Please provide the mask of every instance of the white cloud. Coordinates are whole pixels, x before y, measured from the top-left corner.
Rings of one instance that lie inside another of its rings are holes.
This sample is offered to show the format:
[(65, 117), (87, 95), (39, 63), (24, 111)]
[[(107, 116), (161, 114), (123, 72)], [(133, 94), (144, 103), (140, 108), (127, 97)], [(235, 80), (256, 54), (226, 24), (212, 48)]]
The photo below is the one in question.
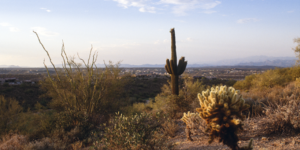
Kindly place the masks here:
[(0, 26), (7, 27), (9, 27), (9, 30), (12, 32), (17, 32), (20, 30), (18, 28), (14, 27), (12, 27), (9, 23), (5, 22), (4, 23), (0, 23)]
[(201, 4), (200, 7), (203, 9), (211, 9), (215, 7), (220, 4), (222, 3), (219, 1), (215, 1), (213, 2), (209, 2)]
[[(157, 0), (112, 0), (116, 2), (117, 2), (119, 6), (124, 8), (135, 7), (139, 8), (139, 11), (142, 12), (156, 13), (157, 10), (162, 10), (171, 7), (174, 14), (181, 15), (186, 15), (186, 11), (192, 10), (195, 9), (202, 9), (207, 10), (208, 14), (209, 13), (214, 13), (214, 11), (210, 11), (210, 12), (208, 10), (214, 8), (221, 3), (220, 1), (210, 0), (159, 0), (157, 3)], [(162, 8), (158, 7), (162, 6)]]
[(20, 30), (18, 28), (14, 27), (9, 27), (9, 30), (12, 32), (18, 32)]
[(0, 24), (1, 26), (5, 27), (10, 26), (10, 24), (5, 22), (1, 23)]
[(193, 41), (192, 38), (189, 37), (185, 40), (189, 41)]
[[(210, 8), (211, 9), (222, 3), (220, 1), (208, 0), (161, 0), (160, 3), (170, 4), (174, 5), (173, 9), (173, 13), (177, 14), (178, 15), (186, 15), (186, 11), (187, 11), (200, 8), (201, 9), (205, 9), (208, 13)], [(214, 11), (209, 11), (212, 12)]]
[(287, 13), (293, 13), (295, 11), (293, 10), (289, 10), (291, 11), (287, 11)]
[(45, 28), (41, 27), (32, 27), (31, 29), (35, 31), (40, 35), (47, 36), (54, 36), (59, 35), (59, 33), (50, 31)]
[(156, 13), (156, 8), (148, 4), (148, 1), (150, 0), (112, 0), (118, 3), (118, 5), (126, 9), (127, 8), (131, 7), (135, 7), (139, 8), (139, 11), (142, 12)]
[(48, 12), (50, 12), (52, 11), (46, 8), (39, 8)]
[(155, 44), (162, 44), (169, 43), (171, 41), (169, 40), (166, 39), (162, 40), (158, 40), (153, 43)]
[(237, 20), (237, 23), (242, 24), (251, 22), (255, 22), (260, 21), (256, 18), (243, 18), (245, 19), (241, 19)]
[(185, 23), (187, 21), (181, 20), (173, 20), (177, 22)]
[(205, 10), (207, 11), (203, 11), (203, 13), (208, 14), (216, 13), (218, 11), (209, 10)]

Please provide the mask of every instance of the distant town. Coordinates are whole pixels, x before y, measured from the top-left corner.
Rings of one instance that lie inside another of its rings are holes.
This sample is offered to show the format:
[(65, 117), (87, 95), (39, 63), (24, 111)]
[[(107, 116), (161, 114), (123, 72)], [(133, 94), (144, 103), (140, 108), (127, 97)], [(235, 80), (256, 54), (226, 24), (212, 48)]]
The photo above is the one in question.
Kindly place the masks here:
[[(187, 68), (184, 73), (190, 77), (196, 79), (204, 79), (213, 80), (217, 79), (224, 80), (244, 80), (246, 76), (253, 74), (259, 74), (264, 72), (269, 69), (273, 69), (276, 67), (264, 66), (259, 66), (250, 67), (252, 66), (240, 67), (234, 67), (223, 67), (191, 68)], [(48, 74), (47, 69), (43, 68), (0, 68), (0, 83), (2, 84), (7, 83), (11, 85), (18, 85), (23, 83), (30, 84), (34, 84), (41, 80)], [(152, 78), (170, 78), (170, 75), (166, 72), (164, 68), (121, 68), (120, 77), (121, 78), (126, 75), (130, 75), (133, 79), (141, 79), (146, 80)], [(49, 68), (49, 74), (53, 75), (56, 71), (52, 68)], [(59, 71), (62, 68), (58, 68)]]

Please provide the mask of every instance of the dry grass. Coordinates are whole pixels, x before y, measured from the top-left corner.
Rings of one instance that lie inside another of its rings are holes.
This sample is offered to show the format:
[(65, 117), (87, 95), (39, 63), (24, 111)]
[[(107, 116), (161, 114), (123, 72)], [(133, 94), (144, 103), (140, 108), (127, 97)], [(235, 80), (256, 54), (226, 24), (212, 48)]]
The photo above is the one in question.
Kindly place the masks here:
[(24, 145), (28, 143), (28, 139), (25, 136), (16, 134), (9, 134), (2, 136), (2, 138), (0, 142), (0, 150), (19, 150), (23, 149)]
[(256, 89), (252, 89), (247, 92), (242, 92), (243, 98), (245, 98), (245, 102), (250, 105), (250, 109), (249, 110), (246, 114), (252, 116), (259, 116), (264, 115), (263, 111), (265, 107), (270, 107), (274, 109), (276, 109), (278, 105), (282, 106), (288, 104), (290, 100), (290, 98), (293, 94), (297, 98), (300, 94), (300, 89), (297, 81), (294, 81), (283, 87), (279, 86), (275, 86), (275, 87), (264, 90)]
[(173, 120), (169, 120), (162, 124), (162, 127), (164, 131), (165, 135), (172, 137), (175, 137), (179, 127), (178, 128), (178, 124)]
[(285, 99), (289, 102), (286, 104), (281, 105), (277, 104), (274, 104), (265, 108), (266, 110), (265, 114), (268, 116), (265, 120), (262, 120), (262, 126), (263, 126), (267, 127), (265, 129), (270, 133), (295, 133), (299, 131), (300, 127), (300, 110), (299, 112), (300, 107), (300, 103), (299, 99), (300, 98), (296, 99), (295, 95), (291, 95), (291, 96)]

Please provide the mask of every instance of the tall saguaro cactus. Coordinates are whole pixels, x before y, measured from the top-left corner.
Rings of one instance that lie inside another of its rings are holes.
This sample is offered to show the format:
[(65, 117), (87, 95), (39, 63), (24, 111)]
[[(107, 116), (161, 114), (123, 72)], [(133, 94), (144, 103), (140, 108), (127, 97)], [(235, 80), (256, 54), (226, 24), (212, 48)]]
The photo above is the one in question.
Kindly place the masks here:
[(173, 27), (170, 31), (171, 35), (171, 60), (167, 59), (166, 62), (165, 68), (167, 72), (171, 75), (171, 82), (172, 90), (172, 94), (177, 95), (179, 95), (179, 87), (178, 83), (179, 81), (179, 77), (184, 71), (187, 65), (187, 60), (186, 62), (184, 57), (181, 57), (179, 60), (178, 66), (177, 64), (176, 47), (175, 35), (175, 31)]

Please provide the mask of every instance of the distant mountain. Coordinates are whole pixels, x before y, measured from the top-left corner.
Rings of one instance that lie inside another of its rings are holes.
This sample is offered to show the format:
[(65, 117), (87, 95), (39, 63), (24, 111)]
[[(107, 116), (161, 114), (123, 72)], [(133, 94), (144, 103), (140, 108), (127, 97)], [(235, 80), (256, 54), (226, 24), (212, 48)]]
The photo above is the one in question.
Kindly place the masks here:
[(22, 68), (20, 66), (10, 65), (0, 65), (0, 68)]
[[(236, 59), (231, 59), (223, 60), (211, 63), (200, 64), (198, 63), (192, 64), (188, 63), (187, 67), (189, 68), (206, 67), (212, 67), (221, 66), (219, 67), (225, 66), (229, 67), (230, 66), (265, 66), (286, 67), (290, 67), (294, 65), (297, 59), (294, 57), (279, 57), (259, 56), (250, 56), (252, 57), (248, 57)], [(138, 65), (124, 64), (120, 64), (121, 69), (122, 68), (164, 68), (165, 64), (146, 64)], [(23, 67), (11, 65), (0, 65), (0, 68), (31, 68), (29, 67)], [(103, 68), (106, 66), (103, 64), (97, 64), (98, 69), (99, 68)], [(60, 64), (54, 65), (58, 68), (60, 68), (63, 66)], [(48, 68), (53, 68), (52, 65), (48, 65)], [(39, 68), (44, 68), (44, 66), (43, 66)]]
[(120, 67), (125, 68), (161, 68), (165, 66), (165, 64), (148, 64), (136, 65), (124, 64), (120, 64)]
[(248, 65), (261, 66), (265, 65), (276, 66), (287, 67), (292, 66), (295, 64), (296, 58), (294, 57), (278, 57), (260, 56), (253, 56), (249, 57), (242, 58), (236, 59), (231, 59), (218, 61), (214, 63), (211, 63), (211, 65), (216, 66), (232, 66), (241, 65), (245, 65), (250, 66)]
[[(258, 56), (252, 56), (250, 57), (241, 58), (237, 59), (231, 59), (218, 61), (213, 63), (199, 64), (190, 64), (188, 63), (187, 67), (190, 68), (204, 67), (229, 66), (265, 66), (284, 67), (290, 67), (294, 65), (297, 59), (294, 57), (278, 57)], [(156, 65), (151, 64), (135, 65), (125, 64), (121, 64), (120, 67), (125, 68), (161, 68), (165, 66), (165, 64), (154, 64)]]
[(296, 61), (297, 60), (269, 60), (265, 61), (259, 62), (254, 62), (240, 63), (236, 65), (243, 66), (270, 66), (285, 67), (290, 67), (294, 65), (295, 65)]

